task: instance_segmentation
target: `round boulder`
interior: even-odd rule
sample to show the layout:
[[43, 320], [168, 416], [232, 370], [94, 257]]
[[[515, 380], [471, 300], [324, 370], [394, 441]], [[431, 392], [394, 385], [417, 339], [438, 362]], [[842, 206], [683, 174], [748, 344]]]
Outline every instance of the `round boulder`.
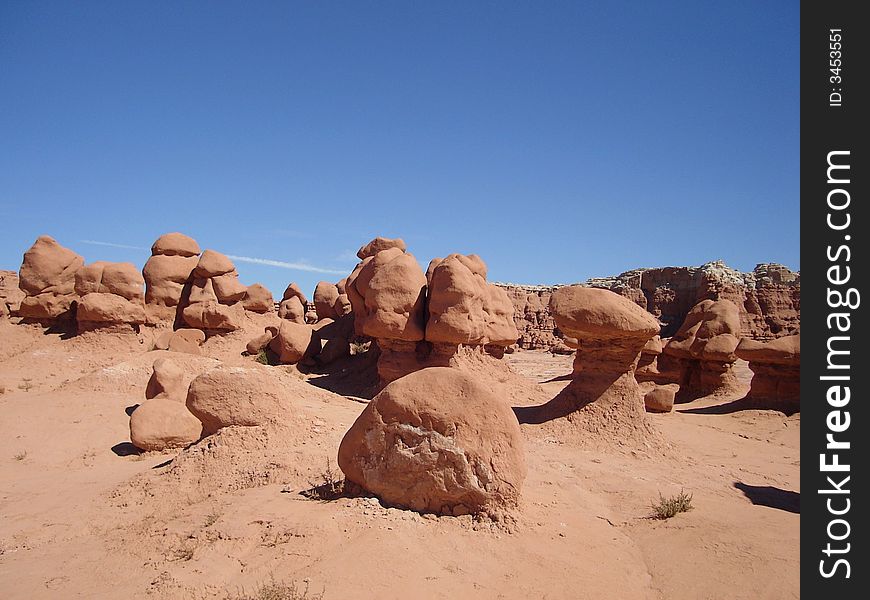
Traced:
[[182, 448], [194, 443], [199, 440], [203, 430], [201, 422], [181, 403], [168, 398], [156, 398], [146, 401], [133, 411], [130, 420], [130, 438], [134, 446], [146, 451], [160, 451], [172, 448]]
[[347, 479], [370, 491], [389, 504], [421, 512], [446, 515], [487, 514], [494, 516], [516, 506], [526, 474], [523, 436], [516, 418], [510, 407], [464, 372], [453, 368], [431, 367], [412, 373], [389, 384], [366, 407], [344, 437], [339, 448], [338, 462]]

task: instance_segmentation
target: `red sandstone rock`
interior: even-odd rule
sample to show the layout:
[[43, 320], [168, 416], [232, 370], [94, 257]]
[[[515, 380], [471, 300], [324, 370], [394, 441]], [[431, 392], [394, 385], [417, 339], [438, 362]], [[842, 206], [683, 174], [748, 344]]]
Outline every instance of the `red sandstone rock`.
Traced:
[[748, 398], [761, 407], [781, 409], [789, 413], [800, 411], [800, 334], [779, 338], [767, 343], [762, 343], [743, 338], [736, 349], [737, 356], [749, 362], [749, 367], [754, 373]]
[[362, 260], [375, 255], [380, 252], [392, 248], [396, 248], [404, 252], [406, 248], [405, 242], [401, 238], [392, 239], [380, 237], [377, 237], [359, 249], [357, 253], [358, 258]]
[[200, 255], [200, 248], [195, 240], [183, 234], [175, 232], [164, 234], [157, 239], [151, 247], [152, 255], [159, 255], [189, 257]]
[[130, 420], [130, 438], [133, 445], [145, 451], [161, 451], [173, 448], [183, 448], [198, 441], [202, 433], [202, 423], [180, 402], [166, 398], [155, 398], [144, 402], [133, 411]]
[[339, 465], [347, 478], [375, 494], [386, 503], [426, 513], [456, 515], [485, 513], [496, 514], [516, 507], [526, 472], [522, 432], [509, 406], [460, 370], [445, 368], [428, 368], [408, 375], [390, 384], [368, 404], [341, 442], [338, 458]]

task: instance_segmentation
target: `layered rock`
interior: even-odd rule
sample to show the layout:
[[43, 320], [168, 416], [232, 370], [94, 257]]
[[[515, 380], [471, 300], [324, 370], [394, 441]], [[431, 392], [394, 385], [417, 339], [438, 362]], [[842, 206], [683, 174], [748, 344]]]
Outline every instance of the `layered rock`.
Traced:
[[745, 338], [741, 340], [735, 352], [738, 357], [749, 362], [749, 367], [753, 372], [750, 391], [747, 397], [755, 406], [780, 409], [788, 413], [800, 412], [800, 334], [780, 338], [766, 343], [750, 340]]
[[516, 507], [526, 472], [523, 437], [516, 419], [509, 406], [475, 381], [472, 376], [455, 369], [434, 367], [423, 369], [390, 383], [369, 403], [343, 438], [338, 452], [338, 462], [347, 479], [372, 492], [387, 504], [426, 513], [446, 515], [486, 514], [498, 517]]
[[663, 354], [672, 364], [667, 366], [678, 371], [678, 382], [681, 388], [676, 401], [685, 402], [705, 395], [732, 390], [736, 385], [736, 378], [733, 372], [733, 366], [737, 358], [735, 351], [739, 342], [740, 320], [738, 307], [729, 300], [704, 300], [691, 309], [680, 328], [663, 349]]
[[73, 251], [62, 246], [50, 236], [40, 236], [33, 245], [25, 252], [22, 265], [19, 272], [19, 286], [25, 295], [18, 309], [19, 316], [29, 320], [49, 324], [73, 319], [76, 301], [75, 288], [75, 279], [77, 271], [84, 265], [84, 259]]
[[147, 260], [142, 272], [145, 282], [145, 302], [155, 314], [157, 319], [165, 318], [171, 320], [175, 318], [175, 308], [181, 304], [185, 291], [185, 287], [190, 285], [192, 274], [199, 261], [199, 247], [195, 240], [180, 233], [175, 232], [162, 235], [154, 243], [151, 248], [152, 256]]
[[122, 325], [138, 326], [147, 322], [144, 301], [144, 278], [135, 265], [131, 263], [115, 263], [98, 261], [78, 269], [75, 278], [75, 291], [79, 298], [76, 316], [79, 331]]
[[[770, 339], [792, 334], [800, 328], [800, 275], [779, 264], [759, 264], [752, 273], [741, 273], [717, 261], [697, 267], [670, 267], [632, 270], [613, 277], [587, 280], [584, 285], [608, 289], [632, 300], [652, 314], [663, 323], [662, 337], [670, 337], [676, 332], [693, 306], [705, 299], [729, 299], [737, 305], [740, 313], [740, 335], [754, 339]], [[507, 292], [515, 307], [515, 319], [520, 335], [520, 347], [531, 349], [562, 349], [564, 335], [556, 328], [548, 310], [549, 295], [560, 286], [524, 286], [512, 284], [497, 284]]]
[[248, 288], [241, 283], [234, 265], [228, 257], [208, 248], [200, 257], [192, 273], [192, 280], [188, 300], [189, 304], [182, 311], [183, 319], [188, 326], [212, 332], [224, 332], [238, 329], [244, 316], [244, 305], [241, 301], [246, 297]]

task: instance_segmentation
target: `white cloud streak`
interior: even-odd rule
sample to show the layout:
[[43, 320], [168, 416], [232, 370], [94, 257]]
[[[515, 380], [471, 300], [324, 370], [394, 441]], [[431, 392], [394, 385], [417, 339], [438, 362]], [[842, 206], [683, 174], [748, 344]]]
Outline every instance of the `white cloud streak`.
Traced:
[[149, 250], [149, 248], [142, 247], [130, 245], [107, 242], [91, 240], [79, 240], [79, 242], [85, 244], [94, 245], [117, 248], [123, 249], [140, 250]]
[[302, 263], [288, 262], [270, 259], [232, 255], [226, 255], [231, 259], [236, 261], [282, 268], [286, 269], [318, 273], [344, 275], [349, 273], [349, 269], [343, 270], [329, 269], [306, 264]]
[[[290, 262], [264, 258], [233, 255], [227, 255], [227, 257], [235, 261], [252, 264], [268, 266], [292, 270], [317, 273], [344, 275], [348, 274], [351, 269], [339, 270], [320, 267], [298, 262]], [[150, 250], [147, 248], [130, 245], [108, 242], [92, 240], [80, 240], [80, 243], [115, 248], [137, 250]]]

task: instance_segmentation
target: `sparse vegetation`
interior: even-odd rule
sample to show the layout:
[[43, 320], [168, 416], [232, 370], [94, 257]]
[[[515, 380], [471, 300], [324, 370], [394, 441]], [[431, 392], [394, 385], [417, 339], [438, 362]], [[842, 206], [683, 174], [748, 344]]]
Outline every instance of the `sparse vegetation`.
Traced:
[[218, 521], [221, 515], [218, 512], [214, 511], [207, 515], [204, 526], [207, 528], [211, 526]]
[[32, 378], [24, 378], [21, 384], [18, 385], [18, 389], [28, 392], [33, 388]]
[[651, 518], [663, 520], [671, 518], [680, 513], [689, 511], [693, 509], [692, 503], [693, 495], [681, 490], [679, 494], [666, 498], [660, 493], [659, 496], [659, 501], [651, 504], [652, 512]]
[[313, 481], [309, 480], [309, 489], [302, 492], [304, 496], [311, 499], [324, 501], [333, 500], [343, 495], [345, 482], [343, 478], [340, 479], [337, 472], [333, 470], [330, 459], [327, 459], [326, 467], [320, 473], [317, 480]]
[[301, 586], [294, 582], [287, 583], [275, 581], [274, 578], [266, 583], [260, 584], [250, 593], [246, 591], [239, 592], [234, 595], [227, 596], [226, 600], [322, 600], [324, 596], [324, 591], [317, 593], [310, 592], [310, 584], [306, 580]]
[[353, 356], [365, 353], [369, 350], [371, 345], [371, 341], [352, 341], [350, 344], [350, 354]]
[[268, 354], [265, 348], [262, 348], [258, 353], [256, 358], [256, 362], [265, 365], [269, 365], [270, 363]]
[[18, 461], [22, 461], [27, 457], [27, 453], [26, 451], [22, 451], [13, 456], [14, 460]]

